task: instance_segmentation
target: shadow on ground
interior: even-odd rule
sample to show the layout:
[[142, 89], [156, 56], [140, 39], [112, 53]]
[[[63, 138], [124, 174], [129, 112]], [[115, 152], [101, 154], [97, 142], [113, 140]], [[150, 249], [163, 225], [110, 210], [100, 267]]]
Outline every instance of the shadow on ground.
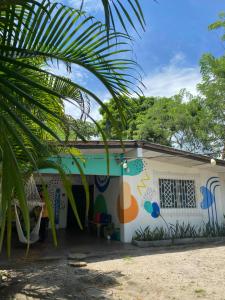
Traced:
[[[68, 235], [62, 232], [59, 235], [59, 247], [55, 249], [50, 237], [45, 243], [37, 243], [31, 247], [28, 257], [24, 257], [26, 248], [20, 244], [15, 240], [13, 241], [12, 258], [8, 260], [4, 252], [0, 258], [0, 274], [2, 269], [6, 270], [10, 276], [0, 286], [0, 300], [9, 300], [14, 299], [18, 300], [29, 299], [54, 299], [58, 300], [67, 299], [113, 299], [113, 290], [122, 288], [120, 283], [129, 281], [129, 276], [125, 274], [127, 269], [131, 264], [131, 273], [136, 270], [132, 263], [132, 258], [139, 257], [143, 260], [144, 256], [148, 256], [146, 263], [152, 268], [151, 262], [158, 260], [156, 267], [158, 275], [158, 261], [160, 265], [163, 254], [178, 253], [177, 260], [182, 265], [186, 259], [186, 252], [193, 251], [192, 256], [199, 255], [199, 249], [218, 249], [224, 246], [225, 242], [214, 242], [209, 244], [162, 247], [139, 248], [131, 244], [125, 244], [114, 241], [108, 241], [91, 236], [84, 235], [78, 236]], [[110, 262], [110, 265], [116, 264], [118, 259], [122, 259], [124, 263], [124, 273], [119, 272], [118, 269], [100, 271], [99, 265], [91, 264], [98, 262]], [[79, 260], [87, 262], [87, 266], [83, 268], [75, 268], [68, 265], [68, 254], [75, 256]], [[172, 262], [168, 256], [169, 274], [171, 270], [170, 265]], [[132, 288], [134, 284], [130, 282]], [[194, 266], [196, 262], [194, 258]], [[125, 284], [125, 292], [127, 292]], [[205, 259], [203, 254], [203, 261]]]
[[112, 293], [109, 289], [119, 285], [118, 281], [123, 275], [119, 272], [100, 272], [96, 270], [91, 270], [87, 267], [83, 268], [75, 268], [68, 265], [67, 261], [56, 261], [58, 262], [45, 263], [37, 262], [34, 264], [26, 265], [22, 268], [18, 268], [13, 270], [8, 270], [10, 273], [10, 277], [1, 288], [0, 293], [0, 300], [23, 299], [102, 299], [112, 299]]

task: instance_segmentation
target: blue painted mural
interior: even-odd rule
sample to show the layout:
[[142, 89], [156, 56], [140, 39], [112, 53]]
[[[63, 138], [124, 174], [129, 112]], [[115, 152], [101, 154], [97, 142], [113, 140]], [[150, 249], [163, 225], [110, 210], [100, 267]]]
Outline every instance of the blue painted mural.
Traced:
[[152, 204], [152, 208], [153, 210], [151, 214], [152, 217], [154, 218], [158, 218], [160, 215], [160, 208], [157, 202], [153, 202]]
[[110, 181], [110, 177], [108, 176], [95, 176], [95, 184], [100, 192], [104, 193], [109, 185]]
[[144, 209], [154, 218], [158, 218], [160, 215], [160, 208], [157, 202], [145, 201], [144, 205]]
[[205, 186], [201, 186], [200, 188], [200, 192], [202, 193], [203, 198], [200, 204], [201, 208], [205, 210], [207, 209], [208, 211], [208, 220], [210, 224], [215, 225], [213, 224], [218, 224], [217, 206], [216, 203], [216, 190], [220, 185], [219, 177], [210, 177], [207, 181]]
[[55, 193], [54, 206], [55, 221], [55, 225], [59, 225], [59, 216], [60, 210], [61, 192], [60, 188], [57, 188]]

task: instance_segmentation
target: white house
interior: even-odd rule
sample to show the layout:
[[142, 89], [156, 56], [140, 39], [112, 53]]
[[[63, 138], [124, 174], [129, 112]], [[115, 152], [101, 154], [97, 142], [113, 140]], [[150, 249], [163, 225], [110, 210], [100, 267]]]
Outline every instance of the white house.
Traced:
[[[155, 227], [166, 226], [164, 221], [174, 224], [178, 221], [200, 226], [204, 223], [220, 224], [224, 222], [225, 208], [225, 160], [213, 160], [209, 157], [178, 150], [169, 147], [142, 141], [124, 141], [122, 149], [119, 141], [108, 141], [109, 153], [109, 177], [107, 169], [107, 162], [104, 143], [99, 141], [92, 141], [87, 143], [81, 142], [71, 142], [67, 147], [79, 149], [82, 153], [78, 161], [88, 181], [90, 194], [90, 201], [89, 219], [96, 213], [106, 213], [111, 215], [114, 226], [120, 233], [120, 240], [124, 242], [131, 242], [135, 230], [148, 226]], [[65, 228], [75, 225], [70, 206], [59, 175], [54, 170], [42, 170], [53, 203], [55, 214], [55, 223], [58, 228]], [[85, 193], [82, 187], [82, 179], [77, 164], [71, 156], [62, 154], [58, 157], [52, 158], [60, 163], [70, 176], [81, 222], [85, 224]]]

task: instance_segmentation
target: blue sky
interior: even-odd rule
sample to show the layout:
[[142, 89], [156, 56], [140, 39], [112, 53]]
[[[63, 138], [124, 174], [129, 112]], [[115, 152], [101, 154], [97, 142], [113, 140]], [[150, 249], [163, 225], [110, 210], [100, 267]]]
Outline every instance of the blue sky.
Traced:
[[[136, 36], [136, 40], [134, 44], [134, 53], [137, 60], [143, 70], [143, 81], [146, 86], [144, 91], [145, 95], [164, 96], [170, 96], [178, 92], [182, 88], [187, 88], [191, 93], [196, 93], [196, 85], [201, 79], [199, 71], [199, 61], [203, 53], [209, 52], [217, 56], [224, 54], [224, 49], [219, 39], [219, 32], [208, 31], [208, 25], [213, 22], [218, 18], [218, 13], [225, 10], [225, 0], [158, 0], [158, 4], [152, 0], [141, 0], [147, 25], [146, 32], [140, 32], [141, 37]], [[75, 71], [71, 76], [76, 78], [83, 84], [94, 90], [104, 100], [109, 97], [108, 93], [91, 77], [80, 69]], [[102, 8], [98, 0], [86, 0], [86, 10], [100, 18], [102, 14]], [[93, 115], [98, 118], [98, 108], [93, 105]], [[74, 5], [79, 0], [65, 0], [67, 4]]]

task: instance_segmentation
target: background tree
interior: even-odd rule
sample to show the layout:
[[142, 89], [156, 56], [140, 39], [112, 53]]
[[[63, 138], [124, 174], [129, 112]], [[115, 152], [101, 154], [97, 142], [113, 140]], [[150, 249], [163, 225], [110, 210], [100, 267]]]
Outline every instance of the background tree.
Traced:
[[194, 97], [185, 91], [181, 91], [181, 93], [170, 98], [158, 98], [155, 102], [152, 108], [148, 109], [144, 117], [139, 126], [140, 136], [144, 139], [154, 142], [193, 152], [203, 153], [209, 151], [209, 145], [207, 141], [207, 131], [202, 121], [206, 113], [198, 97]]
[[[225, 55], [217, 58], [210, 54], [206, 54], [202, 56], [200, 63], [202, 78], [202, 82], [197, 86], [202, 96], [201, 100], [201, 104], [204, 108], [207, 113], [204, 121], [207, 125], [208, 129], [208, 138], [211, 145], [212, 151], [218, 154], [218, 155], [222, 154], [223, 159], [225, 155]], [[209, 26], [210, 31], [211, 30], [219, 29], [225, 32], [225, 14], [221, 13], [219, 16], [219, 20]], [[224, 43], [225, 39], [225, 33], [222, 33], [221, 42]]]
[[[152, 97], [143, 97], [135, 98], [123, 97], [122, 102], [123, 100], [124, 106], [124, 113], [126, 116], [125, 124], [119, 121], [119, 127], [124, 130], [122, 132], [122, 137], [125, 139], [136, 139], [140, 138], [139, 130], [138, 127], [139, 121], [145, 114], [147, 109], [153, 105], [156, 98]], [[100, 109], [100, 113], [102, 117], [100, 123], [107, 136], [108, 139], [120, 139], [120, 132], [116, 131], [111, 122], [108, 118], [106, 112], [102, 109]], [[115, 119], [119, 120], [119, 114], [116, 105], [112, 99], [105, 103], [110, 113], [114, 116]]]
[[[195, 98], [184, 90], [179, 94], [169, 98], [163, 97], [141, 97], [136, 99], [132, 98], [127, 98], [123, 101], [126, 103], [126, 126], [123, 132], [123, 137], [127, 139], [140, 139], [147, 140], [151, 142], [175, 147], [180, 149], [197, 152], [207, 152], [211, 150], [208, 140], [208, 129], [202, 120], [207, 115], [202, 105], [199, 97], [195, 97]], [[111, 127], [109, 122], [105, 113], [101, 109], [102, 118], [101, 125], [107, 134], [108, 138], [113, 139], [118, 139], [118, 135]], [[106, 105], [115, 118], [118, 117], [118, 113], [112, 101], [109, 101]]]

